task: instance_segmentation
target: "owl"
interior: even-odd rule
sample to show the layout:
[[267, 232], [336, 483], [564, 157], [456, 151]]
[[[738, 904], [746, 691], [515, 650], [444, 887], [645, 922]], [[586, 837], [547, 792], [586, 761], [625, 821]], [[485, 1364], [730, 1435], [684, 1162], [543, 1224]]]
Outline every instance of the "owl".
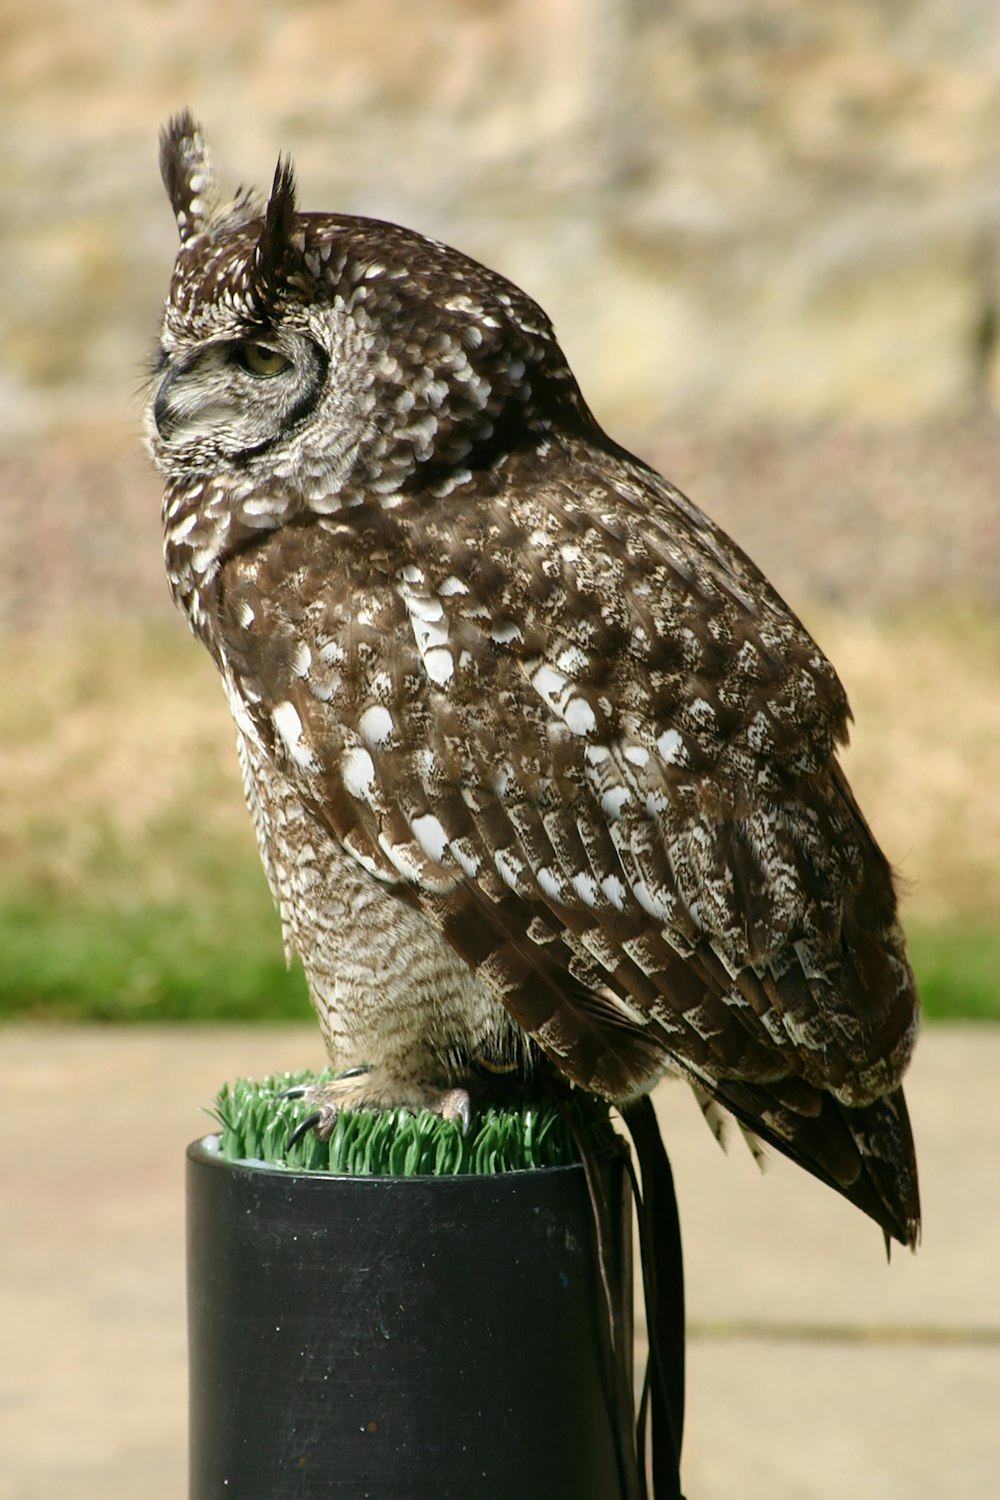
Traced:
[[341, 1107], [426, 1106], [459, 1115], [483, 1074], [555, 1075], [626, 1108], [669, 1074], [689, 1082], [710, 1118], [725, 1114], [853, 1201], [895, 1239], [913, 1246], [920, 1228], [916, 1165], [901, 1081], [914, 1041], [918, 1007], [888, 863], [874, 841], [837, 760], [850, 713], [838, 676], [794, 614], [741, 550], [676, 488], [610, 439], [593, 419], [542, 310], [514, 284], [457, 251], [386, 221], [297, 210], [291, 164], [280, 160], [268, 198], [219, 195], [200, 128], [184, 113], [163, 132], [160, 165], [181, 238], [150, 383], [147, 444], [164, 481], [165, 556], [171, 594], [217, 666], [235, 724], [245, 792], [288, 953], [299, 955], [337, 1078], [318, 1097], [321, 1131]]

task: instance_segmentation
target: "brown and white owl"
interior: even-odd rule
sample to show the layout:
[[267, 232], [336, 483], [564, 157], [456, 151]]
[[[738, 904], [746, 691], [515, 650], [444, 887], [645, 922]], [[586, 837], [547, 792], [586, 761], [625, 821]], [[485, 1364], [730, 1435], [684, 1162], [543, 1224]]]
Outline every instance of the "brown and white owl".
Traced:
[[385, 221], [297, 211], [291, 166], [280, 162], [269, 198], [218, 196], [200, 129], [182, 114], [162, 136], [162, 172], [181, 236], [148, 403], [149, 448], [165, 482], [166, 562], [172, 594], [216, 662], [236, 726], [245, 790], [289, 953], [299, 954], [338, 1080], [321, 1099], [327, 1121], [340, 1104], [460, 1108], [477, 1071], [556, 1069], [574, 1084], [619, 1103], [642, 1096], [669, 1073], [854, 1202], [898, 1240], [913, 1245], [920, 1227], [916, 1169], [901, 1080], [915, 1038], [917, 1005], [890, 875], [835, 757], [849, 721], [843, 686], [807, 631], [745, 555], [672, 485], [609, 439], [591, 416], [543, 312], [513, 284], [456, 251]]

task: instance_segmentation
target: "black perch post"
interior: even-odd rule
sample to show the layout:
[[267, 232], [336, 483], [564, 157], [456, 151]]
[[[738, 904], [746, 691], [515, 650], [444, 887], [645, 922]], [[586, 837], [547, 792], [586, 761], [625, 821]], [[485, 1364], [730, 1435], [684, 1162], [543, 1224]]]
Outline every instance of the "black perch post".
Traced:
[[[190, 1372], [190, 1500], [292, 1500], [337, 1496], [363, 1500], [641, 1500], [648, 1494], [637, 1464], [633, 1426], [631, 1196], [624, 1153], [600, 1162], [592, 1188], [603, 1204], [604, 1268], [599, 1263], [595, 1211], [582, 1164], [481, 1175], [394, 1177], [337, 1176], [225, 1160], [210, 1136], [187, 1151], [188, 1297]], [[679, 1496], [675, 1475], [649, 1494]]]

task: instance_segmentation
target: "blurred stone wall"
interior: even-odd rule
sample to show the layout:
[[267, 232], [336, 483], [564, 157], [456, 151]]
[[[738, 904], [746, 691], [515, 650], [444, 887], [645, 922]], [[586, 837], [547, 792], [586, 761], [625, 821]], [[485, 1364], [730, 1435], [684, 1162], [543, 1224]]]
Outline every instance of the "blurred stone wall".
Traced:
[[980, 413], [1000, 397], [995, 349], [1000, 201], [1000, 5], [990, 0], [548, 0], [136, 0], [0, 0], [0, 335], [0, 434], [9, 440], [102, 414], [114, 421], [134, 421], [134, 399], [174, 250], [174, 233], [154, 162], [157, 126], [184, 103], [205, 121], [223, 180], [268, 183], [279, 148], [295, 154], [304, 205], [393, 218], [457, 244], [519, 280], [549, 310], [596, 413], [625, 438], [670, 423], [854, 419], [903, 422]]

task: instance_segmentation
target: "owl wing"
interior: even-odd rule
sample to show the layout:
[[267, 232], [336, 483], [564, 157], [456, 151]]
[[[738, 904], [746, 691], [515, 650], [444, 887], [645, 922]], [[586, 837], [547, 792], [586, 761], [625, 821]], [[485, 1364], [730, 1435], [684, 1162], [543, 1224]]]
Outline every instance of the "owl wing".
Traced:
[[[566, 1075], [616, 1100], [642, 1093], [671, 1065], [787, 1153], [878, 1216], [900, 1170], [891, 1160], [873, 1188], [861, 1155], [913, 1160], [898, 1082], [912, 1043], [915, 1002], [888, 869], [833, 758], [848, 711], [838, 678], [806, 632], [749, 561], [688, 502], [637, 464], [575, 454], [567, 482], [521, 474], [490, 506], [422, 507], [416, 518], [388, 511], [288, 528], [232, 559], [219, 582], [224, 653], [255, 732], [325, 825], [371, 874], [414, 898]], [[907, 1238], [912, 1206], [892, 1209]], [[859, 1128], [883, 1145], [861, 1147]]]

